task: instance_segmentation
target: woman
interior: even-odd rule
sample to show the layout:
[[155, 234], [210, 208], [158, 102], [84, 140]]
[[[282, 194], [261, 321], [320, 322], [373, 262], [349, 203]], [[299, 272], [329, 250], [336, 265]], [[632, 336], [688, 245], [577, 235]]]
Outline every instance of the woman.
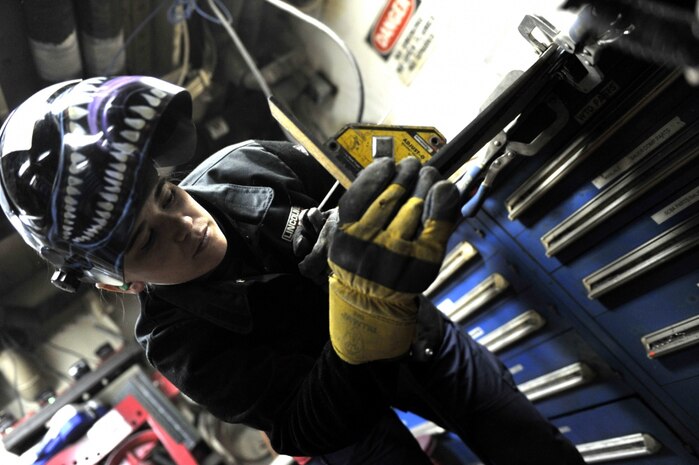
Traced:
[[487, 464], [582, 464], [581, 456], [520, 394], [502, 363], [457, 328], [420, 294], [435, 277], [458, 210], [455, 188], [412, 159], [396, 165], [384, 159], [367, 167], [340, 201], [338, 227], [330, 232], [330, 283], [317, 284], [300, 273], [293, 239], [318, 233], [298, 224], [305, 210], [315, 207], [333, 181], [298, 147], [282, 142], [248, 142], [216, 152], [177, 185], [160, 179], [157, 167], [179, 165], [191, 156], [195, 143], [189, 96], [183, 89], [149, 77], [96, 78], [54, 85], [34, 95], [10, 116], [1, 130], [1, 205], [9, 219], [28, 244], [58, 269], [52, 281], [68, 291], [84, 280], [104, 289], [140, 294], [141, 310], [135, 333], [150, 363], [189, 396], [226, 422], [239, 422], [264, 431], [278, 453], [313, 456], [329, 464], [421, 464], [430, 463], [391, 408], [407, 409], [458, 434]]

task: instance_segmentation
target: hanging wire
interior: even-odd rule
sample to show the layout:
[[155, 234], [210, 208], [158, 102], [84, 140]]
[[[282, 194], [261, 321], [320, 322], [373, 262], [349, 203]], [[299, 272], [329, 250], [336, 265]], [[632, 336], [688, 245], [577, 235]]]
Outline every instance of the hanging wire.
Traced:
[[[194, 13], [212, 23], [220, 25], [225, 29], [239, 51], [265, 96], [269, 98], [272, 93], [257, 65], [233, 27], [233, 16], [222, 0], [207, 0], [209, 7], [214, 14], [213, 16], [205, 11], [198, 5], [197, 0], [163, 0], [130, 34], [122, 46], [115, 54], [107, 70], [107, 74], [113, 73], [115, 62], [147, 24], [157, 15], [167, 2], [171, 2], [167, 12], [168, 20], [172, 25], [188, 21]], [[363, 118], [365, 101], [365, 92], [362, 74], [356, 59], [346, 43], [330, 28], [319, 20], [280, 0], [265, 0], [270, 4], [313, 26], [325, 34], [337, 44], [350, 63], [357, 79], [359, 105], [356, 121], [361, 122]], [[185, 25], [183, 36], [185, 51], [183, 55], [183, 68], [177, 81], [181, 84], [188, 70], [187, 65], [184, 61], [188, 61], [189, 51], [189, 32]]]
[[174, 0], [168, 11], [168, 19], [173, 24], [190, 19], [193, 13], [196, 13], [203, 18], [215, 24], [222, 24], [222, 22], [226, 22], [231, 23], [233, 20], [232, 15], [224, 3], [220, 0], [214, 0], [218, 10], [224, 15], [223, 19], [217, 15], [216, 16], [212, 16], [199, 7], [196, 0]]
[[325, 34], [337, 44], [350, 63], [356, 76], [358, 89], [359, 103], [358, 113], [356, 122], [361, 122], [363, 118], [364, 108], [365, 92], [363, 79], [361, 71], [356, 59], [346, 43], [332, 29], [322, 22], [315, 18], [303, 12], [291, 5], [281, 0], [265, 0], [270, 4], [292, 15], [316, 28]]
[[222, 25], [239, 51], [261, 89], [267, 98], [272, 97], [272, 92], [261, 73], [254, 60], [241, 40], [232, 26], [232, 19], [229, 21], [218, 7], [217, 0], [208, 0], [209, 6], [219, 20], [221, 25]]

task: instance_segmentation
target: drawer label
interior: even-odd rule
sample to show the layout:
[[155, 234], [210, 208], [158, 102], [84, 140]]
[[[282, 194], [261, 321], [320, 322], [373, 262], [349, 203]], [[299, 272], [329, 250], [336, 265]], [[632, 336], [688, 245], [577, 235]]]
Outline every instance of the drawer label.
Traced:
[[666, 142], [681, 129], [686, 125], [679, 117], [675, 117], [636, 147], [633, 151], [628, 154], [592, 181], [593, 185], [597, 188], [600, 189], [609, 183], [614, 179], [628, 170], [644, 158], [655, 149], [659, 147]]
[[698, 201], [699, 201], [699, 185], [681, 197], [677, 199], [662, 209], [651, 216], [654, 222], [659, 225], [668, 220], [674, 216]]
[[524, 370], [524, 366], [522, 364], [518, 364], [509, 368], [509, 370], [512, 375], [516, 375], [516, 374], [521, 372]]
[[575, 116], [576, 121], [580, 124], [584, 124], [587, 121], [607, 102], [617, 93], [620, 88], [618, 84], [613, 81], [610, 81], [602, 88], [600, 92], [591, 99]]
[[482, 336], [483, 336], [485, 332], [484, 331], [481, 327], [476, 327], [468, 331], [469, 337], [470, 335], [473, 339], [477, 339]]

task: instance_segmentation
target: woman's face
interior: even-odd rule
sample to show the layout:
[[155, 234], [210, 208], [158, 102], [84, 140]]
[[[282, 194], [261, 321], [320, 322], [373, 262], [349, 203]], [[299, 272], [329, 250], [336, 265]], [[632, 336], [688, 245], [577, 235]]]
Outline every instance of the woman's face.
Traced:
[[154, 189], [138, 217], [124, 260], [124, 274], [127, 282], [140, 282], [158, 284], [178, 284], [193, 280], [214, 269], [222, 260], [226, 251], [227, 241], [223, 233], [211, 215], [186, 192], [170, 182], [160, 181]]

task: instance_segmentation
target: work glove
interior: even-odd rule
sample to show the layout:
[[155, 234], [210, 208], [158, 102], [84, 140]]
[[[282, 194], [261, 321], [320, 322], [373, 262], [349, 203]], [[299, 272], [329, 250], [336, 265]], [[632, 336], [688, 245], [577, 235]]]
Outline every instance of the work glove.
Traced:
[[294, 233], [292, 240], [293, 251], [296, 256], [303, 259], [298, 264], [299, 272], [304, 276], [323, 286], [327, 285], [327, 280], [330, 270], [327, 263], [329, 241], [337, 228], [338, 218], [338, 211], [337, 207], [326, 211], [322, 211], [314, 207], [303, 211], [300, 216], [299, 226]]
[[371, 361], [397, 358], [407, 353], [414, 336], [417, 316], [418, 297], [437, 277], [445, 252], [446, 242], [454, 229], [459, 209], [459, 195], [452, 183], [443, 181], [435, 167], [422, 167], [416, 158], [406, 158], [397, 165], [390, 159], [378, 159], [363, 170], [339, 202], [339, 225], [330, 243], [328, 260], [332, 273], [329, 283], [330, 323], [330, 334], [335, 353], [350, 365]]

